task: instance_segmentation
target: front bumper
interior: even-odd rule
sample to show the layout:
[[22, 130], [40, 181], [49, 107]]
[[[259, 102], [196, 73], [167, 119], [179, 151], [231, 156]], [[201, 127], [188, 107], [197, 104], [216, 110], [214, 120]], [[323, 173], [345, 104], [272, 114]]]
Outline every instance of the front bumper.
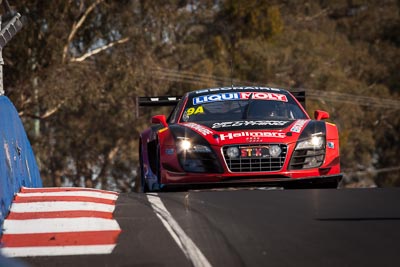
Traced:
[[163, 190], [172, 191], [195, 189], [210, 189], [215, 188], [238, 187], [279, 187], [287, 189], [302, 189], [325, 188], [337, 188], [339, 184], [343, 177], [342, 173], [335, 175], [321, 176], [302, 178], [278, 178], [254, 179], [249, 178], [243, 179], [236, 179], [213, 182], [189, 183], [173, 183], [163, 184], [159, 187]]

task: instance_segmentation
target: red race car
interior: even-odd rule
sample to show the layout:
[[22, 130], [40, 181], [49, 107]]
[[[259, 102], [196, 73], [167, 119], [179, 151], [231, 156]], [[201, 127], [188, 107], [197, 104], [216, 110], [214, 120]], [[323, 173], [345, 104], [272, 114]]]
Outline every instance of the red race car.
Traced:
[[152, 116], [152, 126], [140, 134], [139, 156], [140, 160], [140, 170], [135, 181], [134, 190], [140, 192], [184, 188], [242, 186], [266, 186], [290, 188], [336, 188], [342, 177], [340, 170], [338, 131], [336, 125], [323, 121], [329, 118], [329, 113], [319, 110], [315, 111], [315, 120], [310, 119], [304, 108], [305, 92], [291, 92], [281, 89], [265, 87], [224, 87], [204, 89], [187, 93], [182, 98], [166, 97], [161, 98], [139, 97], [140, 106], [159, 105], [171, 105], [175, 106], [168, 118], [164, 115]]

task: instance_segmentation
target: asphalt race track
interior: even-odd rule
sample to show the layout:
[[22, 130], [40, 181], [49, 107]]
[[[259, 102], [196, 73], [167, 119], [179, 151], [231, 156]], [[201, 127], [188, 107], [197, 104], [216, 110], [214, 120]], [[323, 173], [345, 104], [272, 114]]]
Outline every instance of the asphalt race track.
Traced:
[[274, 190], [263, 188], [261, 189], [237, 189], [214, 191], [169, 192], [154, 194], [127, 193], [119, 196], [114, 215], [122, 230], [118, 243], [112, 254], [108, 255], [40, 257], [20, 258], [29, 266], [207, 266], [400, 266], [400, 188], [374, 189], [346, 189]]

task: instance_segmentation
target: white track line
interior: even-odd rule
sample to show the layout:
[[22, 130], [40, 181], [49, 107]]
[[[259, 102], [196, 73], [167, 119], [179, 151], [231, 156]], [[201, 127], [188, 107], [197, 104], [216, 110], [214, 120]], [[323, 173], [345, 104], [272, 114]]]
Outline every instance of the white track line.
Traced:
[[193, 266], [198, 267], [211, 267], [211, 265], [207, 259], [200, 250], [195, 244], [186, 234], [183, 230], [170, 214], [161, 200], [157, 194], [147, 194], [147, 197], [152, 206], [154, 211], [170, 234], [189, 260], [192, 262]]
[[56, 247], [58, 246], [38, 247], [7, 247], [0, 249], [3, 256], [10, 257], [19, 257], [42, 256], [52, 256], [75, 255], [103, 254], [110, 254], [113, 250], [116, 245], [114, 244], [112, 245], [89, 245], [81, 246], [64, 246]]
[[115, 205], [104, 204], [100, 203], [86, 202], [61, 201], [56, 201], [54, 202], [42, 202], [20, 203], [13, 203], [11, 207], [10, 212], [41, 212], [64, 211], [71, 211], [75, 210], [86, 211], [94, 211], [113, 212], [115, 208]]

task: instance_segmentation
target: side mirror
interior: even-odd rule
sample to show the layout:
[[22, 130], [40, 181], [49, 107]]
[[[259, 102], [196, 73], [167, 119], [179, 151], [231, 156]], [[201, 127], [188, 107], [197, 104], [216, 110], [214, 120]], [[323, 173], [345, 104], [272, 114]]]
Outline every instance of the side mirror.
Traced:
[[154, 124], [161, 124], [165, 127], [169, 126], [168, 125], [166, 121], [166, 119], [165, 115], [156, 115], [152, 117], [151, 122]]
[[320, 120], [329, 119], [329, 113], [325, 111], [320, 110], [316, 110], [314, 114], [314, 117], [316, 120]]

